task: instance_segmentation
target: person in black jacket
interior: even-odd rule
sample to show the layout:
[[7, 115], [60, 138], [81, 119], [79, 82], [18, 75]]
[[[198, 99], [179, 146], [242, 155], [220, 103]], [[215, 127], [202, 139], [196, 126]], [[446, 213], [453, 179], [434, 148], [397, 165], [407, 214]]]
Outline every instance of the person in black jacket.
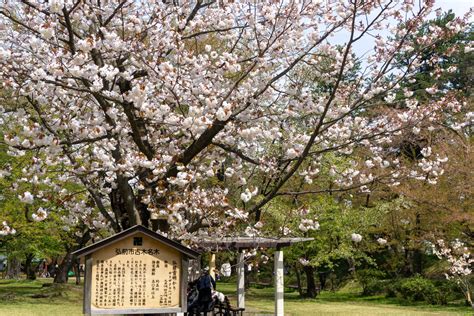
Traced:
[[216, 282], [209, 273], [209, 268], [205, 268], [196, 283], [196, 285], [198, 292], [198, 297], [196, 301], [192, 303], [189, 307], [190, 311], [197, 310], [198, 312], [202, 312], [211, 311], [213, 308], [213, 303], [212, 292], [216, 286]]
[[198, 280], [197, 284], [197, 288], [199, 292], [199, 296], [198, 300], [201, 302], [206, 303], [212, 301], [212, 292], [216, 287], [216, 283], [215, 281], [209, 273], [209, 267], [208, 269], [207, 267], [203, 269], [202, 274]]

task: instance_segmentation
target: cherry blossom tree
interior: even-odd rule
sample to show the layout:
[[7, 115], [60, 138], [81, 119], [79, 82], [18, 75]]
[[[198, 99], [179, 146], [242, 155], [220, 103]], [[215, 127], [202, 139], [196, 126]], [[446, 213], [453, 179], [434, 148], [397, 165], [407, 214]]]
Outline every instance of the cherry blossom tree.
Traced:
[[[1, 111], [6, 131], [3, 138], [12, 156], [20, 156], [29, 151], [37, 152], [34, 168], [24, 171], [24, 178], [34, 179], [36, 170], [55, 170], [54, 182], [49, 174], [36, 179], [46, 186], [73, 182], [86, 190], [93, 207], [100, 212], [96, 222], [119, 231], [132, 225], [141, 224], [183, 237], [204, 227], [211, 233], [229, 233], [241, 222], [258, 221], [262, 210], [277, 196], [319, 193], [313, 189], [327, 155], [346, 157], [347, 164], [328, 166], [335, 185], [322, 191], [359, 189], [366, 192], [375, 180], [396, 186], [405, 176], [435, 182], [446, 156], [424, 147], [423, 158], [414, 170], [397, 154], [400, 142], [414, 134], [433, 132], [444, 124], [462, 131], [472, 120], [472, 116], [460, 116], [463, 103], [451, 93], [434, 86], [427, 89], [429, 100], [420, 104], [404, 82], [410, 82], [422, 56], [418, 53], [435, 46], [438, 40], [453, 36], [466, 27], [468, 16], [452, 20], [449, 27], [418, 36], [417, 30], [435, 9], [433, 0], [421, 1], [415, 5], [412, 0], [290, 1], [189, 1], [181, 5], [152, 1], [91, 1], [51, 0], [47, 1], [7, 1], [0, 6], [0, 75], [4, 89], [15, 102], [15, 107], [4, 105]], [[404, 66], [396, 66], [396, 56], [402, 52], [406, 57]], [[351, 157], [351, 153], [364, 150], [363, 162]], [[18, 191], [26, 203], [37, 197]], [[58, 190], [57, 195], [72, 195], [69, 190]], [[301, 179], [297, 189], [291, 184]]]
[[446, 279], [454, 279], [462, 291], [466, 298], [466, 302], [474, 309], [474, 304], [472, 300], [472, 293], [470, 275], [471, 277], [474, 259], [464, 243], [457, 239], [451, 243], [447, 243], [441, 239], [437, 241], [437, 245], [433, 246], [434, 253], [441, 259], [446, 259], [449, 263], [448, 273], [446, 273]]

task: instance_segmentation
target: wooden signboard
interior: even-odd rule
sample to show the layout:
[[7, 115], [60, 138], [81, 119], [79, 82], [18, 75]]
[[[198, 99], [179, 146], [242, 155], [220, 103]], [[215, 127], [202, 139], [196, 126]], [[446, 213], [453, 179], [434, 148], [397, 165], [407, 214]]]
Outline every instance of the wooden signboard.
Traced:
[[126, 314], [171, 313], [186, 312], [187, 303], [186, 299], [188, 260], [198, 257], [198, 253], [158, 234], [142, 226], [135, 226], [131, 228], [74, 253], [79, 256], [85, 256], [86, 268], [84, 294], [84, 314]]

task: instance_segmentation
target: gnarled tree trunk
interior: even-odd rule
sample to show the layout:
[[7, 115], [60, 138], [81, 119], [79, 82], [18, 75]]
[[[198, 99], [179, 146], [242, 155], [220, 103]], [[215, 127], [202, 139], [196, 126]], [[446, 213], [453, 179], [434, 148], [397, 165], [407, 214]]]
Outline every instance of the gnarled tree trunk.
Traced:
[[20, 261], [16, 258], [9, 258], [7, 262], [7, 269], [6, 276], [4, 276], [8, 279], [18, 279], [21, 271], [21, 265]]
[[36, 278], [36, 274], [33, 265], [34, 254], [28, 253], [27, 255], [26, 253], [25, 268], [25, 273], [28, 280], [35, 280]]
[[54, 283], [63, 284], [68, 282], [68, 273], [72, 266], [73, 262], [73, 258], [72, 251], [68, 250], [66, 254], [60, 264], [56, 272], [56, 274], [54, 278]]
[[307, 297], [314, 298], [317, 296], [317, 292], [315, 280], [314, 275], [314, 267], [310, 266], [305, 266], [304, 269], [305, 275], [306, 273], [307, 285], [307, 291], [306, 293]]
[[78, 285], [80, 284], [81, 280], [80, 272], [81, 274], [80, 267], [80, 260], [77, 258], [74, 260], [73, 269], [75, 276], [75, 284]]
[[319, 272], [318, 275], [320, 284], [320, 288], [322, 291], [325, 287], [327, 279], [327, 274], [329, 273], [325, 272]]
[[416, 223], [415, 229], [416, 243], [415, 249], [413, 251], [412, 263], [413, 269], [413, 273], [418, 274], [422, 274], [423, 268], [423, 255], [419, 244], [421, 237], [421, 216], [418, 212], [416, 215], [416, 219], [415, 223]]
[[[87, 242], [91, 239], [90, 230], [87, 228], [82, 236], [76, 236], [76, 244], [72, 247], [66, 247], [66, 254], [61, 262], [54, 278], [54, 283], [67, 283], [68, 279], [68, 273], [73, 266], [77, 264], [77, 270], [79, 270], [79, 263], [78, 258], [71, 254], [76, 250], [80, 249], [85, 246]], [[76, 285], [80, 281], [79, 271], [77, 271], [76, 276]]]
[[301, 281], [301, 273], [297, 266], [298, 265], [295, 265], [295, 269], [297, 282], [297, 286], [300, 297], [303, 297], [303, 291]]

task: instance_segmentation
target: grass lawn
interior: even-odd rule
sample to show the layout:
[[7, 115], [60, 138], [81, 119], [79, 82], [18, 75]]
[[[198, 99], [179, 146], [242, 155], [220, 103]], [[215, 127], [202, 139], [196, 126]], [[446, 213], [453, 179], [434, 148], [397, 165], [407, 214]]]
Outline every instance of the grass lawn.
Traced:
[[[82, 315], [82, 285], [78, 286], [72, 284], [50, 287], [41, 287], [45, 283], [51, 283], [53, 279], [41, 279], [34, 281], [21, 280], [17, 281], [13, 280], [0, 280], [0, 316], [8, 316], [71, 316]], [[34, 298], [33, 295], [44, 295], [50, 297], [42, 298]]]
[[[474, 315], [469, 307], [459, 306], [436, 306], [420, 304], [405, 306], [395, 299], [388, 299], [382, 296], [361, 297], [355, 291], [339, 292], [335, 293], [326, 291], [322, 292], [316, 299], [301, 299], [297, 292], [286, 291], [285, 296], [285, 315], [302, 315], [307, 316], [318, 315], [341, 316], [345, 315], [382, 316], [396, 316], [461, 315]], [[246, 291], [246, 310], [257, 313], [263, 313], [271, 315], [274, 311], [273, 288], [267, 287], [265, 288], [251, 288]], [[228, 283], [218, 283], [217, 289], [230, 297], [233, 304], [236, 305], [235, 285]]]
[[[376, 296], [370, 297], [359, 297], [356, 293], [346, 292], [338, 293], [324, 292], [315, 299], [300, 299], [296, 292], [287, 292], [285, 296], [285, 310], [288, 315], [362, 315], [366, 316], [373, 315], [381, 315], [385, 316], [396, 315], [406, 316], [417, 315], [473, 315], [469, 307], [455, 306], [440, 306], [418, 305], [404, 306], [395, 300]], [[50, 283], [52, 279], [42, 279], [35, 281], [28, 281], [0, 280], [0, 316], [77, 316], [82, 315], [82, 287], [72, 284], [56, 287], [41, 287], [45, 283]], [[250, 288], [246, 294], [246, 309], [254, 314], [264, 314], [271, 315], [273, 311], [273, 288]], [[218, 283], [217, 289], [230, 296], [232, 302], [235, 306], [235, 285], [230, 283]], [[47, 297], [35, 297], [33, 296], [49, 296]]]

